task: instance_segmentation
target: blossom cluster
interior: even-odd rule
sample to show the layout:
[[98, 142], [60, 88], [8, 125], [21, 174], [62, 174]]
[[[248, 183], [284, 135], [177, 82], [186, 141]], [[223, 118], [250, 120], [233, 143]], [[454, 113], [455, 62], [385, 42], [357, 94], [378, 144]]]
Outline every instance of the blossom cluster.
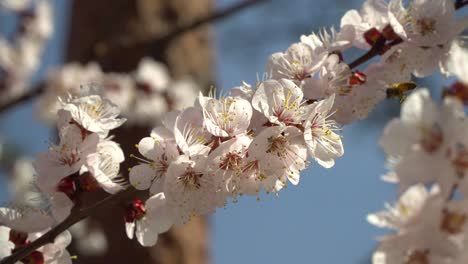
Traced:
[[56, 112], [60, 107], [60, 102], [56, 99], [66, 97], [70, 94], [79, 96], [82, 84], [94, 85], [98, 93], [118, 106], [123, 116], [128, 119], [127, 124], [135, 124], [152, 126], [157, 125], [164, 114], [169, 111], [191, 106], [200, 89], [194, 80], [188, 77], [178, 80], [171, 80], [168, 70], [166, 66], [149, 58], [143, 58], [135, 72], [127, 74], [123, 73], [104, 73], [96, 63], [90, 63], [84, 66], [77, 63], [71, 63], [50, 72], [45, 83], [45, 92], [41, 96], [37, 105], [39, 118], [48, 123], [53, 124], [57, 118]]
[[430, 98], [428, 90], [422, 88], [409, 96], [402, 106], [401, 117], [393, 120], [386, 127], [380, 142], [390, 161], [393, 170], [383, 179], [399, 184], [401, 194], [399, 200], [394, 206], [387, 206], [389, 210], [369, 215], [368, 220], [375, 225], [396, 230], [396, 233], [382, 238], [379, 247], [373, 257], [373, 263], [466, 263], [468, 259], [467, 251], [468, 227], [468, 182], [466, 178], [468, 171], [468, 143], [467, 139], [468, 123], [461, 101], [451, 96], [446, 97], [441, 108]]
[[[149, 137], [143, 138], [137, 145], [142, 161], [130, 171], [130, 183], [139, 190], [149, 190], [151, 197], [145, 202], [138, 200], [129, 206], [126, 222], [128, 235], [131, 239], [135, 234], [142, 245], [148, 246], [156, 243], [158, 233], [164, 232], [173, 224], [179, 225], [185, 222], [192, 216], [213, 212], [217, 207], [224, 206], [228, 198], [236, 200], [238, 195], [256, 195], [261, 190], [277, 193], [289, 183], [298, 184], [301, 171], [305, 169], [310, 158], [327, 168], [333, 167], [334, 159], [344, 154], [341, 139], [335, 132], [342, 125], [366, 117], [375, 105], [382, 100], [396, 95], [402, 100], [406, 91], [414, 88], [408, 88], [412, 76], [421, 77], [428, 76], [438, 69], [446, 73], [450, 63], [452, 49], [466, 25], [464, 20], [458, 21], [455, 16], [455, 7], [451, 1], [414, 0], [408, 8], [400, 0], [393, 0], [389, 2], [370, 0], [365, 2], [361, 10], [349, 10], [341, 20], [340, 30], [324, 31], [301, 37], [300, 41], [291, 45], [286, 51], [272, 54], [266, 66], [267, 79], [259, 82], [253, 87], [247, 84], [233, 88], [227, 95], [217, 98], [200, 95], [194, 107], [166, 115], [162, 126], [156, 127]], [[345, 61], [344, 52], [352, 47], [377, 50], [382, 56], [380, 61], [371, 64], [363, 71], [353, 70], [354, 65]]]
[[[90, 64], [84, 67], [71, 64], [52, 74], [40, 104], [42, 116], [57, 123], [60, 142], [38, 157], [34, 164], [37, 187], [48, 202], [49, 211], [37, 210], [36, 215], [45, 219], [30, 224], [30, 214], [25, 215], [22, 210], [12, 211], [24, 217], [0, 218], [0, 222], [9, 228], [0, 239], [0, 249], [4, 257], [34, 238], [16, 240], [15, 232], [41, 232], [67, 217], [75, 205], [80, 203], [79, 194], [100, 187], [112, 194], [125, 188], [118, 183], [120, 164], [125, 158], [122, 151], [109, 135], [109, 131], [122, 125], [125, 120], [118, 118], [120, 108], [124, 115], [135, 122], [155, 124], [154, 119], [162, 118], [162, 122], [137, 144], [138, 154], [130, 156], [140, 162], [129, 171], [129, 182], [137, 190], [148, 191], [149, 198], [144, 201], [137, 199], [128, 204], [125, 221], [127, 235], [145, 246], [155, 245], [159, 235], [174, 225], [182, 225], [194, 216], [210, 213], [243, 195], [257, 196], [261, 191], [277, 194], [289, 184], [298, 185], [302, 171], [313, 161], [326, 168], [334, 167], [335, 159], [345, 154], [339, 133], [342, 126], [366, 117], [376, 104], [387, 98], [396, 97], [404, 102], [401, 118], [391, 122], [380, 142], [393, 164], [393, 171], [385, 179], [400, 183], [402, 193], [400, 201], [388, 211], [370, 215], [369, 220], [376, 225], [396, 229], [396, 234], [383, 238], [373, 258], [373, 263], [466, 263], [464, 238], [467, 206], [464, 196], [468, 189], [464, 175], [468, 165], [466, 143], [467, 123], [461, 102], [468, 101], [466, 61], [468, 54], [459, 35], [468, 25], [466, 19], [456, 19], [454, 3], [449, 0], [413, 0], [409, 6], [399, 0], [367, 0], [360, 10], [350, 10], [342, 18], [339, 30], [331, 29], [304, 36], [285, 51], [271, 54], [266, 66], [266, 78], [252, 85], [244, 83], [224, 94], [200, 95], [187, 99], [184, 91], [195, 91], [190, 84], [171, 85], [166, 68], [145, 58], [136, 72], [130, 75], [102, 73], [98, 66]], [[415, 88], [410, 78], [427, 76], [438, 70], [447, 75], [456, 75], [460, 80], [443, 93], [447, 96], [441, 109], [437, 107], [426, 90], [419, 90], [405, 100], [406, 92]], [[364, 70], [354, 69], [364, 61], [349, 62], [345, 58], [351, 48], [363, 49], [371, 55], [381, 55], [379, 60], [371, 61]], [[63, 239], [58, 238], [58, 256], [66, 255]], [[97, 90], [84, 91], [80, 84], [98, 83]], [[166, 113], [180, 105], [186, 108]], [[20, 225], [10, 219], [23, 219]], [[42, 252], [43, 258], [50, 253]]]
[[0, 76], [2, 80], [0, 83], [0, 103], [3, 103], [24, 92], [30, 83], [32, 75], [34, 74], [40, 65], [42, 55], [45, 49], [45, 47], [53, 32], [53, 8], [50, 0], [6, 0], [0, 2], [0, 9], [11, 11], [17, 13], [19, 20], [16, 30], [11, 41], [6, 38], [0, 38]]
[[[48, 151], [39, 155], [32, 165], [37, 176], [34, 180], [35, 188], [38, 193], [35, 198], [42, 201], [36, 204], [29, 203], [29, 199], [26, 194], [15, 199], [15, 204], [9, 208], [0, 208], [0, 233], [1, 253], [0, 258], [10, 255], [13, 251], [25, 246], [39, 237], [58, 222], [62, 221], [68, 217], [75, 205], [79, 205], [82, 193], [94, 191], [100, 188], [111, 194], [117, 193], [125, 188], [120, 182], [120, 165], [125, 159], [122, 149], [109, 135], [110, 130], [117, 128], [126, 121], [122, 118], [118, 118], [119, 110], [116, 105], [94, 93], [92, 89], [83, 89], [80, 97], [70, 96], [60, 102], [57, 124], [59, 143], [51, 145]], [[55, 239], [54, 243], [49, 244], [39, 249], [23, 260], [29, 263], [71, 263], [71, 258], [65, 249], [70, 244], [71, 236], [67, 231]], [[20, 182], [16, 185], [22, 187], [26, 193], [29, 189], [24, 187], [24, 183]]]

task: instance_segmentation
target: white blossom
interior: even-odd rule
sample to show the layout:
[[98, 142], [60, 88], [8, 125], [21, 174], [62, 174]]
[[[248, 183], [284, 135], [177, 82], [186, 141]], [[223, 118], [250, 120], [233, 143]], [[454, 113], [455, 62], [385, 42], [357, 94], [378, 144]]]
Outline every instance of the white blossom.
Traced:
[[120, 169], [120, 165], [125, 159], [124, 154], [122, 150], [118, 144], [113, 141], [109, 140], [102, 140], [97, 146], [97, 152], [87, 156], [86, 166], [89, 171], [96, 180], [101, 187], [107, 192], [113, 194], [119, 191], [123, 190], [123, 186], [115, 182], [119, 176]]
[[232, 137], [247, 132], [252, 114], [252, 106], [247, 100], [237, 97], [222, 97], [218, 99], [207, 97], [200, 95], [199, 98], [199, 102], [202, 108], [204, 120], [204, 128], [214, 136], [221, 137]]
[[163, 188], [168, 168], [170, 165], [179, 155], [174, 137], [171, 132], [163, 127], [157, 127], [151, 133], [151, 137], [144, 137], [138, 144], [138, 149], [141, 155], [143, 155], [146, 160], [141, 159], [142, 163], [133, 167], [130, 172], [129, 176], [130, 178], [130, 182], [136, 189], [143, 190], [149, 189], [151, 194], [155, 194], [163, 191]]
[[341, 137], [333, 131], [339, 130], [339, 127], [334, 120], [330, 120], [330, 116], [334, 113], [330, 113], [335, 97], [333, 95], [328, 98], [314, 104], [307, 117], [304, 123], [304, 139], [310, 154], [320, 165], [326, 168], [330, 168], [335, 164], [334, 159], [343, 155], [344, 152]]
[[261, 82], [252, 99], [252, 106], [258, 111], [264, 114], [272, 124], [291, 125], [300, 123], [306, 110], [306, 107], [303, 103], [303, 91], [295, 83], [287, 79], [280, 79], [279, 81], [273, 80], [269, 80]]
[[127, 235], [131, 240], [135, 236], [140, 244], [147, 247], [155, 245], [159, 234], [167, 231], [173, 225], [173, 215], [172, 210], [168, 205], [164, 193], [158, 193], [149, 198], [144, 204], [139, 200], [132, 203], [127, 211], [126, 220], [126, 229]]
[[117, 106], [108, 100], [97, 95], [89, 95], [89, 96], [72, 99], [64, 104], [63, 109], [70, 112], [71, 116], [75, 122], [88, 131], [97, 133], [102, 137], [106, 137], [109, 131], [122, 125], [127, 120], [124, 118], [118, 118], [120, 111]]

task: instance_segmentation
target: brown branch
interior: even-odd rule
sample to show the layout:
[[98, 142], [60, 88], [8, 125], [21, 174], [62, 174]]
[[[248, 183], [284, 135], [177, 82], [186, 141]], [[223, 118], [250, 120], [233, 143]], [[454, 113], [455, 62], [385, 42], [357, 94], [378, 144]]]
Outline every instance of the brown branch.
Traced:
[[9, 110], [9, 109], [33, 99], [41, 94], [42, 94], [45, 89], [45, 84], [41, 83], [36, 87], [29, 90], [25, 92], [19, 96], [14, 98], [6, 103], [0, 104], [0, 113]]
[[218, 22], [226, 18], [256, 4], [267, 1], [265, 0], [244, 0], [228, 7], [224, 9], [213, 13], [199, 19], [177, 27], [166, 35], [154, 38], [149, 42], [156, 43], [165, 43], [172, 40], [185, 33], [208, 23], [213, 23]]
[[[231, 6], [221, 10], [215, 12], [207, 16], [178, 27], [166, 34], [162, 36], [157, 36], [154, 38], [145, 40], [145, 43], [154, 43], [153, 46], [158, 47], [165, 46], [174, 39], [180, 36], [205, 24], [218, 22], [249, 7], [267, 0], [244, 0]], [[26, 102], [35, 98], [41, 94], [45, 90], [44, 84], [40, 84], [37, 88], [31, 89], [26, 92], [20, 96], [4, 104], [0, 104], [0, 113], [8, 110], [19, 104]], [[129, 45], [128, 43], [122, 44], [120, 45]]]
[[455, 5], [455, 9], [457, 9], [457, 10], [467, 5], [468, 5], [468, 1], [466, 0], [456, 0]]
[[40, 247], [53, 242], [56, 237], [65, 231], [76, 223], [101, 210], [109, 206], [114, 205], [123, 200], [129, 198], [133, 195], [137, 194], [137, 192], [134, 188], [130, 188], [113, 195], [109, 196], [103, 200], [91, 206], [84, 209], [78, 211], [70, 216], [62, 222], [43, 235], [26, 246], [23, 247], [8, 257], [3, 259], [0, 264], [14, 264], [28, 256], [33, 252]]
[[382, 53], [383, 49], [384, 50], [386, 39], [383, 34], [377, 39], [377, 40], [370, 50], [349, 64], [350, 69], [352, 69], [368, 61], [374, 57]]

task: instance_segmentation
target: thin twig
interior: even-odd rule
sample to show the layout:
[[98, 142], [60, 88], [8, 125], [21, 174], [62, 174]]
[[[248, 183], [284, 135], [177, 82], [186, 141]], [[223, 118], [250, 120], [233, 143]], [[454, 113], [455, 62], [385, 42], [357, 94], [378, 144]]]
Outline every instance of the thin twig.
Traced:
[[124, 191], [118, 193], [114, 195], [109, 196], [103, 200], [89, 207], [76, 212], [76, 213], [69, 216], [69, 217], [36, 240], [20, 249], [8, 257], [0, 261], [0, 264], [14, 264], [28, 256], [38, 248], [45, 245], [45, 244], [52, 243], [56, 237], [65, 231], [76, 223], [101, 210], [108, 206], [113, 205], [136, 194], [137, 192], [133, 187]]

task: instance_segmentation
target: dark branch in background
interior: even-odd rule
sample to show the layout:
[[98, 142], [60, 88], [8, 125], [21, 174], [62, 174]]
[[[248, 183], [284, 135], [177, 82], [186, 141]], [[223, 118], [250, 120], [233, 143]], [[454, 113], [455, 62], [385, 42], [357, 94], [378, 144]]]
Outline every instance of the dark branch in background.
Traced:
[[16, 97], [10, 101], [0, 105], [0, 113], [6, 111], [15, 106], [29, 101], [40, 95], [45, 89], [45, 84], [41, 83], [36, 87], [30, 89], [21, 95], [17, 97]]
[[[256, 4], [267, 1], [265, 0], [245, 0], [231, 6], [211, 14], [207, 16], [178, 27], [165, 35], [161, 36], [157, 36], [151, 39], [144, 40], [144, 44], [152, 43], [151, 46], [160, 48], [165, 46], [176, 38], [188, 32], [206, 24], [218, 22], [247, 8]], [[29, 90], [20, 96], [4, 104], [0, 104], [0, 113], [4, 112], [17, 105], [33, 99], [40, 95], [45, 89], [44, 84], [40, 84], [39, 86]], [[123, 46], [133, 45], [136, 43], [114, 43], [117, 45], [125, 45]]]
[[49, 243], [53, 243], [56, 237], [65, 231], [76, 223], [84, 219], [98, 211], [105, 209], [108, 205], [114, 205], [122, 201], [131, 197], [137, 193], [136, 189], [130, 188], [114, 195], [109, 196], [103, 200], [91, 206], [81, 210], [77, 211], [62, 222], [43, 235], [26, 246], [20, 249], [8, 257], [0, 261], [0, 264], [14, 264], [28, 256], [38, 248], [45, 245]]
[[166, 35], [151, 40], [152, 43], [157, 44], [161, 43], [165, 44], [175, 39], [179, 36], [187, 32], [195, 29], [199, 27], [208, 23], [213, 23], [218, 22], [249, 7], [266, 1], [267, 0], [245, 0], [235, 4], [222, 10], [218, 11], [207, 16], [178, 27], [177, 27]]
[[455, 4], [455, 8], [458, 9], [462, 8], [463, 6], [468, 5], [468, 0], [456, 0]]

